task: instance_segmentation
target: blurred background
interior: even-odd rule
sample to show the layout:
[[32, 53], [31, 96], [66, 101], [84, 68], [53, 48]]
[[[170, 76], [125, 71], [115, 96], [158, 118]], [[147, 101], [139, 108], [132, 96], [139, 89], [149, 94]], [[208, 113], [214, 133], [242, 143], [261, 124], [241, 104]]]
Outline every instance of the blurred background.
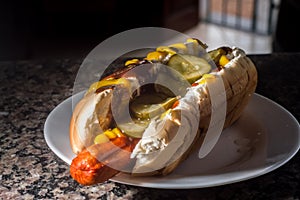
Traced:
[[134, 28], [150, 26], [170, 28], [200, 39], [212, 49], [221, 45], [239, 46], [249, 54], [268, 53], [280, 51], [298, 51], [299, 36], [297, 24], [299, 24], [299, 0], [168, 0], [158, 0], [146, 1], [141, 5], [134, 1], [111, 0], [107, 1], [93, 0], [30, 0], [22, 1], [12, 0], [0, 2], [0, 60], [13, 60], [59, 58], [83, 58], [99, 43], [109, 37], [122, 31]]

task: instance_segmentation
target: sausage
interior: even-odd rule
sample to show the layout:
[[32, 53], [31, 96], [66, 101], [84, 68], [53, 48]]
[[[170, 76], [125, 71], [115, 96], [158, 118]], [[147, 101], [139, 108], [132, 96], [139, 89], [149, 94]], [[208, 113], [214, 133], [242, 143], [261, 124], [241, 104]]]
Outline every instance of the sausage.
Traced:
[[84, 150], [75, 157], [72, 161], [70, 168], [70, 173], [73, 179], [74, 179], [79, 183], [83, 185], [91, 185], [104, 182], [108, 180], [117, 174], [122, 170], [129, 166], [130, 162], [130, 155], [135, 146], [137, 142], [136, 140], [129, 141], [127, 137], [118, 137], [110, 142], [99, 144], [95, 144], [91, 146]]

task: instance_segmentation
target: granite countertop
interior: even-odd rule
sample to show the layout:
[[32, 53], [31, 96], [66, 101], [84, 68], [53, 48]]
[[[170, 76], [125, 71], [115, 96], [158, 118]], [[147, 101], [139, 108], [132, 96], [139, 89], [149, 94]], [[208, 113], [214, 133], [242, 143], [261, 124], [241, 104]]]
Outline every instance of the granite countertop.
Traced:
[[[43, 131], [45, 120], [50, 112], [65, 99], [71, 96], [73, 84], [81, 61], [69, 59], [56, 60], [3, 62], [0, 63], [0, 169], [0, 199], [175, 199], [290, 199], [300, 199], [300, 154], [298, 153], [288, 162], [281, 167], [269, 173], [252, 179], [226, 185], [207, 188], [176, 190], [145, 188], [116, 183], [110, 181], [92, 186], [84, 186], [80, 185], [70, 177], [68, 165], [54, 154], [46, 144]], [[300, 73], [300, 53], [292, 54], [249, 55], [257, 66], [259, 78], [258, 86], [256, 92], [271, 99], [284, 107], [294, 115], [299, 122], [300, 117], [299, 90], [300, 81], [298, 77]], [[284, 132], [282, 138], [284, 139]]]

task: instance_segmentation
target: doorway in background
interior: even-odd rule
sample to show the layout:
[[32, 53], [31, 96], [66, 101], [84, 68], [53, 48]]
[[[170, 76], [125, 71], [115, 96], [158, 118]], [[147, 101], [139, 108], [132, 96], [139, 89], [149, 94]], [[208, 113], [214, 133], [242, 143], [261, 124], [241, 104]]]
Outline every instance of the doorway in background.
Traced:
[[259, 34], [270, 35], [274, 32], [276, 24], [280, 1], [281, 0], [199, 0], [200, 10], [200, 16], [201, 20], [210, 23], [216, 24], [227, 27], [248, 32], [251, 32]]

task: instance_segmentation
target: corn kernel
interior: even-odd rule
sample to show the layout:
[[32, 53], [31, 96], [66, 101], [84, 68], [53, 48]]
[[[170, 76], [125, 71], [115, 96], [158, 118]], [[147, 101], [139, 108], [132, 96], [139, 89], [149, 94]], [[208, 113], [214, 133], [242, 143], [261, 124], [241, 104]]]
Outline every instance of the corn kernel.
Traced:
[[94, 143], [97, 144], [105, 143], [111, 141], [109, 139], [105, 134], [101, 133], [102, 134], [97, 135], [94, 140]]
[[224, 67], [229, 61], [227, 57], [224, 55], [223, 55], [220, 57], [219, 64]]
[[111, 130], [107, 130], [103, 133], [110, 139], [113, 139], [117, 137], [117, 135]]
[[115, 135], [116, 133], [116, 136], [121, 137], [125, 136], [124, 135], [119, 128], [114, 128], [113, 130], [112, 128], [112, 133], [113, 131]]

